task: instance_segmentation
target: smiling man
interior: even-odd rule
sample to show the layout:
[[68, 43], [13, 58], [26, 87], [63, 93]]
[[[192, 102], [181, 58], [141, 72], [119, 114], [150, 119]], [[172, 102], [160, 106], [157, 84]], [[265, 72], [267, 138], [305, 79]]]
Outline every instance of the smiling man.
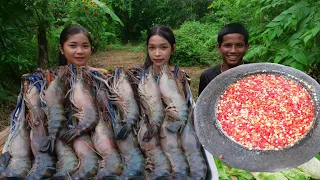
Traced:
[[217, 50], [220, 52], [222, 59], [222, 64], [212, 67], [203, 72], [200, 77], [199, 91], [199, 95], [211, 81], [217, 76], [223, 72], [229, 69], [240, 65], [246, 63], [243, 59], [243, 57], [247, 51], [249, 47], [248, 38], [249, 40], [249, 35], [247, 30], [242, 24], [238, 23], [232, 23], [225, 26], [218, 32], [218, 36], [217, 40], [218, 42], [216, 46]]

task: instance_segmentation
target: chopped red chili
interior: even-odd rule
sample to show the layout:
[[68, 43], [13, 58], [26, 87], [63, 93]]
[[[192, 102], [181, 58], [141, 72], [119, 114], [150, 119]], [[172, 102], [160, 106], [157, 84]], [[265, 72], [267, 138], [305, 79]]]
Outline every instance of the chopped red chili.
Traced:
[[307, 134], [312, 126], [314, 118], [314, 106], [311, 97], [305, 88], [294, 81], [281, 75], [269, 74], [259, 74], [248, 76], [234, 83], [228, 87], [220, 99], [217, 110], [217, 117], [223, 131], [233, 140], [249, 149], [272, 150], [276, 150], [291, 146]]

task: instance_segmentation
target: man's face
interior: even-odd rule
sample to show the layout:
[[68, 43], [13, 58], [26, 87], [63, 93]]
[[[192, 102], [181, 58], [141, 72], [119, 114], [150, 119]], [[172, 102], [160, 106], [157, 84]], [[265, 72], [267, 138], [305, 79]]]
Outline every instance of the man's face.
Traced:
[[245, 44], [244, 36], [241, 34], [235, 33], [231, 33], [233, 34], [228, 34], [223, 36], [223, 41], [220, 46], [218, 43], [217, 45], [217, 49], [220, 53], [223, 59], [223, 64], [227, 65], [230, 67], [234, 67], [243, 63], [243, 57], [247, 51], [249, 47], [249, 44]]

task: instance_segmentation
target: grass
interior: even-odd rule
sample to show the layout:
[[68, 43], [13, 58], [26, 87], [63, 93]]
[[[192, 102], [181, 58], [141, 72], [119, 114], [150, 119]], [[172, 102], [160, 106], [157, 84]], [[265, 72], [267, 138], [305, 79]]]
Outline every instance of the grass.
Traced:
[[143, 44], [134, 45], [130, 44], [123, 45], [121, 44], [110, 44], [112, 45], [108, 45], [107, 48], [107, 49], [114, 50], [120, 50], [134, 52], [141, 52], [145, 51], [145, 45]]

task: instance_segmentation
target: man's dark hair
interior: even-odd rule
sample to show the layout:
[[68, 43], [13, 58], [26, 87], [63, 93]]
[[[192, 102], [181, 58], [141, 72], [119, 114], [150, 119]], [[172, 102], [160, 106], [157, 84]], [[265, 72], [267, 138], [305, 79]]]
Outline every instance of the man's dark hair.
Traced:
[[225, 25], [218, 33], [217, 42], [218, 40], [219, 45], [221, 45], [223, 41], [223, 36], [228, 35], [226, 34], [231, 34], [235, 33], [242, 34], [244, 37], [245, 44], [248, 44], [249, 36], [249, 34], [246, 28], [240, 23], [232, 23]]

